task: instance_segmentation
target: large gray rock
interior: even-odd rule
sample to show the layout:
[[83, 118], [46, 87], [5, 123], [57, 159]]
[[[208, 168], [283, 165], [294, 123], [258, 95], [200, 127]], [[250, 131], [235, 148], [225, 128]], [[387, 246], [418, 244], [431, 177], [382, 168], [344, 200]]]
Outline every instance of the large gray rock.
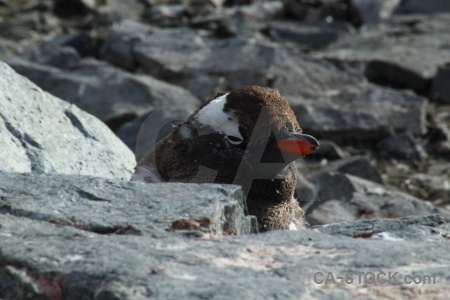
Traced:
[[[218, 235], [205, 229], [165, 231], [174, 218], [202, 218], [204, 214], [211, 217], [211, 223], [223, 228], [223, 220], [230, 220], [237, 225], [240, 220], [247, 224], [248, 218], [243, 218], [242, 193], [237, 186], [181, 184], [159, 184], [147, 185], [79, 176], [57, 175], [10, 174], [0, 173], [0, 238], [0, 298], [5, 299], [181, 299], [280, 299], [310, 298], [315, 299], [366, 299], [372, 295], [389, 295], [396, 298], [423, 297], [430, 299], [446, 299], [449, 292], [450, 272], [448, 267], [449, 237], [450, 229], [439, 216], [393, 220], [357, 222], [299, 231], [278, 231], [256, 235]], [[381, 273], [380, 279], [388, 279], [388, 273], [396, 274], [392, 283], [369, 284], [362, 275], [360, 284], [358, 272]], [[405, 284], [416, 274], [428, 284]], [[344, 284], [340, 276], [352, 279], [351, 283]]]
[[[128, 119], [141, 115], [151, 109], [175, 106], [193, 109], [201, 103], [188, 91], [179, 87], [169, 84], [145, 75], [134, 75], [100, 61], [92, 59], [85, 59], [73, 64], [69, 69], [61, 69], [34, 63], [13, 57], [8, 57], [7, 61], [17, 72], [31, 80], [44, 90], [60, 98], [77, 105], [82, 109], [94, 115], [112, 127], [121, 125], [120, 120], [123, 115], [131, 115]], [[33, 57], [40, 62], [40, 55], [28, 57]]]
[[7, 64], [0, 62], [0, 139], [1, 143], [0, 170], [11, 172], [57, 173], [89, 175], [103, 177], [128, 179], [135, 163], [134, 155], [104, 124], [94, 117], [82, 111], [77, 107], [61, 100], [43, 91], [28, 80], [14, 72]]
[[129, 228], [138, 234], [149, 235], [163, 233], [167, 230], [178, 230], [205, 231], [215, 234], [242, 234], [256, 232], [256, 218], [244, 216], [246, 210], [243, 193], [239, 186], [225, 185], [187, 184], [175, 183], [157, 184], [131, 183], [84, 176], [53, 174], [33, 175], [0, 173], [1, 182], [0, 199], [0, 212], [18, 216], [24, 216], [31, 219], [80, 228], [85, 230], [102, 234], [111, 233]]

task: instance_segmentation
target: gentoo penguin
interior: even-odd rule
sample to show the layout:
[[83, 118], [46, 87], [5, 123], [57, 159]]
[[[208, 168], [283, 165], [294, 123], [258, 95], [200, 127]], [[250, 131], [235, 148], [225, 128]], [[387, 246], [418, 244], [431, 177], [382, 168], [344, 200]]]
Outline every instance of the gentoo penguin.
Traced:
[[175, 126], [170, 134], [155, 145], [142, 159], [137, 165], [131, 180], [150, 182], [209, 182], [242, 185], [246, 198], [248, 213], [257, 217], [260, 232], [282, 229], [303, 229], [303, 212], [294, 196], [297, 178], [296, 159], [317, 149], [319, 145], [314, 137], [303, 134], [294, 114], [284, 97], [276, 90], [258, 86], [245, 86], [219, 95], [205, 103], [182, 123]]

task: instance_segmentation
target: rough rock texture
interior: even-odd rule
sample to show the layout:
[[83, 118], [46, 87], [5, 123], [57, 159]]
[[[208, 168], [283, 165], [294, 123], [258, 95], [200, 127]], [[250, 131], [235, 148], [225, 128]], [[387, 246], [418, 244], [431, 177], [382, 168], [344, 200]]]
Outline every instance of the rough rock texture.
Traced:
[[318, 193], [317, 198], [303, 206], [306, 211], [313, 211], [307, 217], [308, 222], [313, 225], [318, 224], [325, 224], [330, 222], [339, 222], [347, 220], [355, 220], [361, 218], [381, 218], [404, 217], [412, 215], [423, 215], [437, 213], [450, 217], [450, 212], [435, 206], [430, 203], [382, 185], [350, 175], [340, 173], [326, 172], [323, 171], [312, 175], [312, 182], [314, 183]]
[[[243, 193], [238, 186], [204, 185], [172, 183], [146, 185], [142, 183], [129, 183], [85, 176], [46, 174], [38, 175], [0, 173], [2, 184], [0, 190], [0, 211], [11, 215], [73, 227], [101, 234], [120, 233], [122, 229], [125, 235], [129, 231], [138, 235], [158, 234], [166, 230], [203, 230], [216, 234], [242, 234], [255, 232], [256, 224], [255, 218], [244, 216], [244, 208]], [[196, 222], [201, 225], [195, 228]], [[171, 223], [179, 220], [176, 224]]]
[[0, 170], [10, 172], [52, 173], [75, 174], [128, 179], [135, 163], [134, 155], [105, 125], [92, 116], [82, 111], [75, 106], [61, 100], [43, 91], [28, 80], [17, 74], [5, 63], [0, 62], [0, 138], [1, 142]]
[[[161, 217], [169, 214], [174, 218], [199, 217], [212, 212], [226, 218], [228, 212], [249, 226], [248, 219], [242, 219], [241, 190], [235, 186], [175, 184], [146, 185], [68, 175], [14, 175], [2, 173], [0, 177], [4, 184], [0, 192], [0, 237], [0, 298], [5, 299], [123, 299], [183, 298], [192, 299], [242, 297], [250, 299], [285, 299], [312, 298], [367, 299], [368, 294], [394, 298], [444, 299], [449, 290], [449, 271], [447, 259], [450, 229], [439, 216], [336, 224], [300, 231], [279, 231], [257, 235], [226, 236], [216, 235], [199, 230], [166, 231], [170, 218]], [[370, 284], [370, 277], [359, 276], [356, 272], [397, 272], [391, 284]], [[407, 284], [409, 276], [418, 274], [417, 280], [428, 280], [423, 284]], [[344, 284], [340, 276], [354, 279], [351, 283]], [[177, 194], [186, 196], [186, 202], [178, 201]], [[219, 225], [221, 218], [216, 217], [211, 224]], [[29, 186], [28, 194], [23, 194], [23, 186]], [[229, 206], [236, 207], [230, 213]]]

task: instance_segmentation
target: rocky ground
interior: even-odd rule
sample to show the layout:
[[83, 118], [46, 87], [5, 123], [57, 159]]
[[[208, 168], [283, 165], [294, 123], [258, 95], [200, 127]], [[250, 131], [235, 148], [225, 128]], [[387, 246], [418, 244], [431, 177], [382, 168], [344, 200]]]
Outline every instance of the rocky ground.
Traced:
[[[450, 3], [442, 0], [364, 0], [206, 1], [100, 0], [0, 0], [0, 299], [218, 299], [241, 298], [258, 299], [447, 299], [450, 289], [450, 243], [450, 89]], [[168, 123], [183, 119], [215, 93], [248, 84], [276, 87], [288, 100], [305, 132], [319, 138], [321, 150], [299, 162], [298, 196], [311, 227], [305, 231], [255, 234], [255, 218], [246, 215], [240, 188], [234, 186], [182, 184], [141, 185], [127, 182], [135, 162], [171, 127]], [[386, 284], [359, 280], [357, 272], [398, 272], [397, 281]], [[354, 274], [352, 283], [337, 279], [321, 283], [330, 274], [335, 277]], [[419, 283], [404, 282], [413, 273]], [[435, 278], [435, 283], [427, 284], [426, 278]]]

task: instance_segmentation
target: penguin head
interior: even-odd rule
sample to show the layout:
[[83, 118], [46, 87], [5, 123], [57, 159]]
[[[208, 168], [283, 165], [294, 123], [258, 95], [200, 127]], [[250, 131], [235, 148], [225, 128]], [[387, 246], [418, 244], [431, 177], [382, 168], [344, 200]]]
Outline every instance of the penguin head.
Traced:
[[230, 147], [236, 147], [246, 150], [250, 157], [258, 159], [260, 163], [277, 163], [286, 165], [303, 155], [308, 154], [318, 149], [319, 145], [316, 139], [309, 135], [303, 134], [294, 113], [283, 96], [277, 91], [269, 88], [257, 86], [245, 86], [217, 96], [207, 102], [194, 113], [187, 121], [197, 129], [199, 135], [214, 135]]

